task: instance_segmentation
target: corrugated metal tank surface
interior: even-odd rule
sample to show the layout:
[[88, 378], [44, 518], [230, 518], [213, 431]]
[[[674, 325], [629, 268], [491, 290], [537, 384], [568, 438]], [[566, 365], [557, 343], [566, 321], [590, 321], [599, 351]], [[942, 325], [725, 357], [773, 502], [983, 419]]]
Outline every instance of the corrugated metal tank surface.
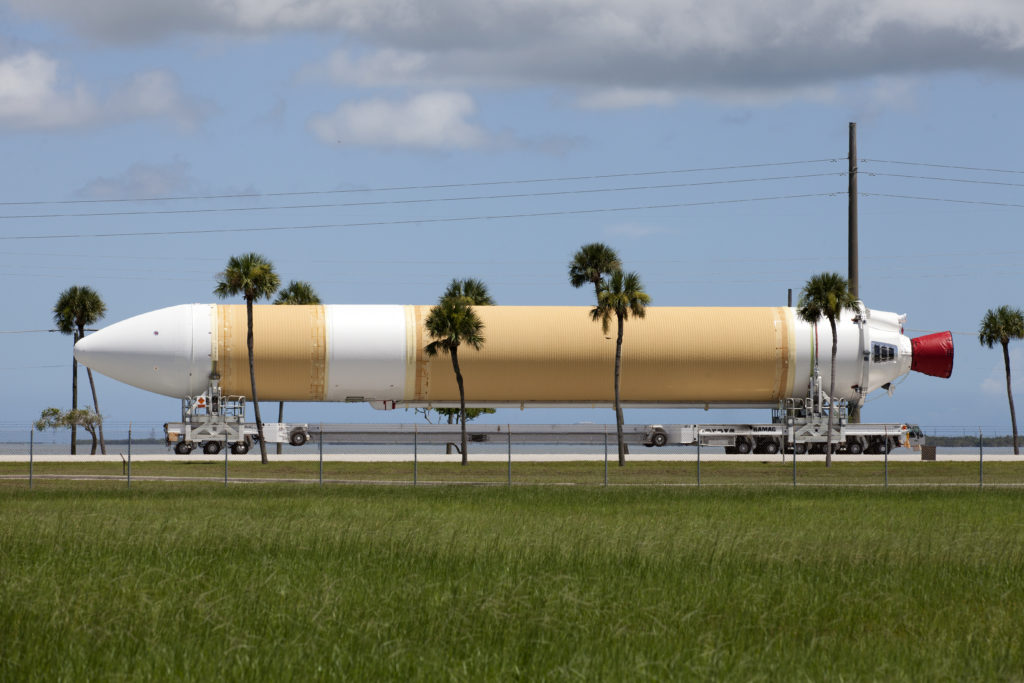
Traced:
[[[257, 392], [261, 400], [318, 401], [323, 399], [325, 382], [325, 315], [323, 306], [254, 306], [254, 353]], [[251, 393], [248, 360], [246, 307], [242, 305], [218, 305], [215, 330], [218, 366], [224, 394], [247, 396]]]
[[[625, 402], [772, 402], [790, 394], [792, 387], [793, 320], [790, 312], [782, 308], [648, 308], [646, 318], [626, 321], [622, 354], [621, 397]], [[484, 325], [485, 346], [478, 352], [464, 346], [458, 351], [469, 401], [604, 402], [612, 401], [616, 321], [605, 335], [599, 323], [590, 319], [590, 307], [499, 307], [476, 307]], [[428, 358], [422, 349], [430, 341], [422, 324], [430, 307], [416, 307], [416, 384], [408, 401], [458, 401], [458, 391], [449, 357]]]

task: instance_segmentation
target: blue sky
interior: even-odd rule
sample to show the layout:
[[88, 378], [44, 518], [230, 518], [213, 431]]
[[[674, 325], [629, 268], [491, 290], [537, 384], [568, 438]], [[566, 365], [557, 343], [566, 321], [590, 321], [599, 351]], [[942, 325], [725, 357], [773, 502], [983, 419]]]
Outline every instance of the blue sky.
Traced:
[[[949, 381], [912, 374], [891, 397], [872, 397], [865, 419], [1009, 429], [1001, 353], [980, 347], [974, 332], [987, 307], [1024, 304], [1024, 242], [1017, 236], [1024, 213], [1024, 142], [1020, 130], [1024, 60], [1024, 6], [1008, 1], [796, 2], [617, 0], [523, 2], [208, 0], [0, 0], [0, 275], [7, 291], [0, 334], [3, 428], [28, 424], [47, 405], [70, 405], [70, 338], [26, 331], [50, 328], [52, 304], [65, 286], [88, 283], [108, 302], [105, 324], [167, 305], [213, 301], [214, 277], [230, 255], [253, 250], [271, 257], [284, 279], [308, 279], [329, 303], [432, 303], [451, 277], [480, 276], [504, 304], [589, 304], [591, 294], [568, 287], [565, 264], [579, 244], [600, 239], [616, 247], [659, 305], [779, 305], [814, 272], [846, 269], [846, 165], [848, 122], [857, 121], [860, 165], [861, 296], [869, 307], [907, 313], [910, 335], [948, 329], [956, 332], [957, 364]], [[99, 378], [100, 404], [110, 424], [160, 423], [177, 415], [177, 403]], [[303, 405], [289, 414], [313, 421], [414, 420], [412, 413], [382, 414], [357, 405]], [[497, 422], [612, 421], [611, 411], [499, 412]], [[633, 412], [626, 420], [670, 422], [766, 418], [759, 413]], [[1024, 378], [1024, 344], [1012, 350], [1015, 376]]]

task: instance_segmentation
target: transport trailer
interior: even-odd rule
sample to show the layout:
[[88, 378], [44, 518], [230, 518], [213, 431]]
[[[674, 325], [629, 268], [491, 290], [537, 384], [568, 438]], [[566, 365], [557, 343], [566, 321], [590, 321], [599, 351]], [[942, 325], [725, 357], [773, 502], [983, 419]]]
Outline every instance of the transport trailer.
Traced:
[[[198, 447], [207, 455], [218, 454], [226, 443], [232, 454], [246, 454], [256, 441], [257, 429], [256, 424], [245, 422], [245, 396], [223, 396], [217, 383], [213, 381], [207, 391], [200, 395], [183, 399], [181, 421], [164, 423], [165, 441], [178, 455], [186, 455]], [[309, 440], [309, 424], [265, 422], [263, 426], [264, 440], [269, 443], [288, 443], [294, 446], [302, 446]]]
[[[658, 447], [672, 445], [696, 446], [699, 438], [701, 446], [724, 447], [726, 454], [774, 454], [784, 450], [789, 453], [825, 453], [826, 440], [801, 440], [785, 423], [767, 424], [726, 424], [650, 425], [643, 442], [646, 447]], [[883, 423], [879, 424], [845, 424], [833, 429], [832, 452], [854, 455], [863, 453], [880, 454], [902, 447], [916, 448], [923, 444], [924, 438], [919, 426], [902, 423]]]

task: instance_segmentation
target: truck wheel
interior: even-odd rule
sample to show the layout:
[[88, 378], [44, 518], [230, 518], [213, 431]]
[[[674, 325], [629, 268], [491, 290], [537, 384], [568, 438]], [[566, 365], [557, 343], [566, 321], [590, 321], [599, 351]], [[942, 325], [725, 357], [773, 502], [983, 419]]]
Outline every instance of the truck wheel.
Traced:
[[174, 450], [176, 454], [181, 455], [187, 455], [191, 452], [192, 448], [191, 444], [185, 441], [180, 441], [175, 444]]
[[853, 455], [858, 455], [863, 453], [863, 446], [860, 439], [855, 438], [847, 441], [846, 446], [846, 453]]
[[208, 441], [203, 444], [203, 450], [204, 454], [210, 455], [214, 455], [220, 452], [221, 448], [220, 442], [216, 441]]
[[652, 445], [656, 447], [664, 447], [667, 443], [667, 436], [664, 432], [658, 431], [653, 434], [651, 441]]
[[795, 454], [800, 455], [807, 453], [807, 444], [804, 442], [795, 443], [793, 449]]
[[289, 441], [290, 445], [297, 447], [304, 445], [307, 441], [308, 437], [306, 433], [301, 429], [294, 429], [289, 436]]
[[763, 453], [768, 454], [775, 454], [779, 452], [780, 446], [777, 440], [773, 439], [768, 439], [763, 442], [761, 449]]
[[248, 453], [249, 449], [249, 445], [247, 441], [241, 442], [235, 442], [231, 444], [231, 453], [234, 454], [239, 455]]
[[735, 447], [735, 452], [738, 454], [749, 454], [752, 449], [750, 441], [743, 437], [741, 437], [736, 440]]

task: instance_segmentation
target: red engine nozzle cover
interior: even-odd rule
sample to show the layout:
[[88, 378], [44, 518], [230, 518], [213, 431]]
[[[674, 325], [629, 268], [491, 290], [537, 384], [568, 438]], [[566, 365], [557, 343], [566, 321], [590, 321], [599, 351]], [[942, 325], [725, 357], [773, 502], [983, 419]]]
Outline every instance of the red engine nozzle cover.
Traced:
[[927, 375], [945, 378], [950, 378], [953, 369], [954, 349], [951, 332], [945, 331], [911, 339], [912, 349], [912, 361], [911, 370]]

